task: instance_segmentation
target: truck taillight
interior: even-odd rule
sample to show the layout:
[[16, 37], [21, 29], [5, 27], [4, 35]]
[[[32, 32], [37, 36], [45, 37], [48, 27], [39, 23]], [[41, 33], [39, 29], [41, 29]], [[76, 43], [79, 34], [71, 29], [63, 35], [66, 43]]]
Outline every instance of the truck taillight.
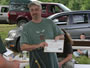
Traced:
[[11, 12], [10, 10], [9, 15], [16, 15], [16, 12], [12, 11]]
[[8, 11], [8, 13], [8, 18], [10, 15]]
[[8, 17], [9, 19], [10, 15], [16, 15], [16, 12], [12, 11], [10, 12], [8, 12]]

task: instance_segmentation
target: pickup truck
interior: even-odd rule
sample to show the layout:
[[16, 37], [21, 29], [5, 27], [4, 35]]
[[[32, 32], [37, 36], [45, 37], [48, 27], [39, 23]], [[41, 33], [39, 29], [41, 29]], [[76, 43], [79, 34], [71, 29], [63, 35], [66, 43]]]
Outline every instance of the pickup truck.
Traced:
[[[9, 24], [17, 24], [19, 26], [26, 23], [32, 19], [30, 14], [29, 9], [27, 6], [27, 4], [23, 4], [22, 2], [22, 4], [16, 3], [11, 3], [10, 5], [10, 9], [8, 13]], [[67, 12], [71, 11], [71, 10], [62, 4], [60, 3], [53, 3], [41, 2], [42, 8], [42, 17], [46, 18], [47, 17], [53, 14], [61, 12]]]
[[7, 5], [0, 5], [0, 24], [3, 24], [8, 23], [8, 14], [9, 6]]

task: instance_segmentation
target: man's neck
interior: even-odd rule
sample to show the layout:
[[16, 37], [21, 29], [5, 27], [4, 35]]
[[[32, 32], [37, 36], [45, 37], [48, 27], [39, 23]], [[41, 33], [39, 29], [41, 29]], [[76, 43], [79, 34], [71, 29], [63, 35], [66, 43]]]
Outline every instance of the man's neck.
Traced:
[[38, 18], [40, 19], [32, 19], [32, 22], [36, 23], [40, 23], [42, 20], [42, 18]]

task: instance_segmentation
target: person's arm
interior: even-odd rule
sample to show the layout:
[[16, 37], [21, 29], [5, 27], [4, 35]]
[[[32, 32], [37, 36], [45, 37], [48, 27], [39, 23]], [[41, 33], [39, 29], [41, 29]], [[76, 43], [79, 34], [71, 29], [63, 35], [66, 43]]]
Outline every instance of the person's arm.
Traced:
[[83, 54], [83, 53], [80, 49], [76, 50], [81, 54]]
[[0, 56], [0, 68], [19, 68], [19, 66], [20, 62], [18, 61], [7, 61], [2, 55], [1, 53]]
[[24, 50], [29, 51], [33, 50], [37, 48], [44, 47], [48, 45], [46, 42], [42, 42], [39, 44], [33, 44], [35, 45], [25, 44], [21, 45], [21, 50]]
[[4, 68], [2, 67], [5, 66], [6, 62], [4, 61], [6, 61], [3, 57], [1, 53], [0, 55], [0, 68]]
[[72, 54], [68, 54], [68, 55], [65, 59], [60, 62], [59, 63], [59, 67], [60, 67], [65, 63], [69, 61], [71, 58], [72, 60]]

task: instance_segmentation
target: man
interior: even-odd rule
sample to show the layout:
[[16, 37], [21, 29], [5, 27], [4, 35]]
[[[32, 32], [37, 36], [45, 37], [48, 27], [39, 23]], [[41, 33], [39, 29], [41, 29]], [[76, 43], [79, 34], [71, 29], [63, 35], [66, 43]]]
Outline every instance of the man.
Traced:
[[8, 61], [3, 57], [3, 53], [6, 52], [6, 48], [5, 48], [1, 39], [0, 37], [0, 68], [19, 68], [19, 62], [17, 61]]
[[74, 68], [74, 63], [72, 61], [72, 52], [73, 54], [72, 45], [73, 43], [71, 38], [69, 34], [64, 30], [63, 31], [65, 34], [64, 45], [64, 49], [63, 53], [57, 53], [57, 55], [59, 63], [59, 68]]
[[[87, 57], [88, 50], [82, 49], [77, 49], [77, 51], [73, 52], [74, 56], [76, 57], [80, 57], [82, 55], [86, 55]], [[86, 36], [83, 32], [80, 36], [81, 41], [82, 40], [86, 39]]]
[[45, 46], [49, 46], [48, 45], [45, 41], [45, 39], [56, 39], [54, 40], [64, 39], [64, 37], [63, 33], [51, 20], [47, 19], [41, 17], [42, 9], [41, 5], [38, 1], [35, 1], [31, 2], [28, 6], [30, 11], [31, 17], [32, 15], [32, 20], [26, 24], [24, 25], [20, 40], [21, 48], [21, 50], [24, 50], [29, 51], [30, 57], [30, 68], [58, 68], [58, 66], [57, 57], [55, 53], [45, 53], [43, 50]]

